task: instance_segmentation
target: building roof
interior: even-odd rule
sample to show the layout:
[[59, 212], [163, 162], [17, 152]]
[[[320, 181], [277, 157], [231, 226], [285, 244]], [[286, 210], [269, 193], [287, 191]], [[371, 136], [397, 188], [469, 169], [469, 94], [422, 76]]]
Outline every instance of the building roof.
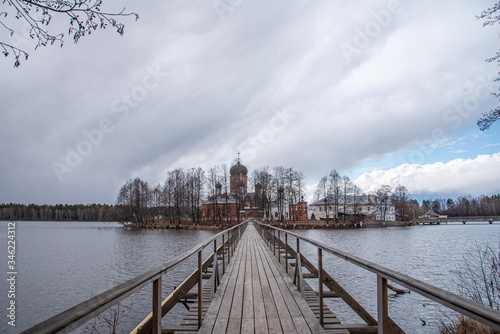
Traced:
[[432, 216], [437, 217], [440, 215], [435, 212], [436, 211], [430, 210], [429, 210], [424, 214], [427, 216]]
[[[355, 202], [354, 200], [356, 197], [357, 203], [362, 204], [376, 204], [377, 200], [376, 196], [370, 195], [362, 195], [358, 196], [348, 195], [347, 197], [346, 195], [347, 204], [351, 204]], [[310, 206], [324, 206], [325, 204], [325, 198], [313, 202], [308, 205]], [[334, 205], [335, 203], [333, 196], [329, 196], [328, 199], [327, 204], [330, 205]], [[344, 204], [344, 197], [342, 196], [338, 198], [338, 204]]]
[[246, 167], [240, 163], [239, 159], [237, 163], [230, 168], [230, 174], [231, 176], [240, 175], [247, 176], [248, 171]]

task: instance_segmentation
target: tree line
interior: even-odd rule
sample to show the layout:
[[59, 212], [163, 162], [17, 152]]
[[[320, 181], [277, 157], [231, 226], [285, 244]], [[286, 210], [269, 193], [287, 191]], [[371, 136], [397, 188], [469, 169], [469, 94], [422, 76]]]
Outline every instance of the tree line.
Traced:
[[[189, 221], [196, 225], [202, 221], [201, 212], [201, 206], [207, 199], [212, 199], [212, 205], [223, 204], [228, 204], [228, 198], [222, 199], [222, 203], [218, 203], [217, 190], [219, 186], [222, 193], [230, 193], [230, 168], [225, 164], [212, 166], [206, 173], [201, 167], [186, 169], [179, 168], [168, 172], [164, 183], [152, 186], [140, 178], [130, 179], [121, 188], [118, 195], [116, 205], [123, 209], [123, 214], [120, 218], [140, 226], [153, 222], [163, 220], [178, 224], [184, 221]], [[304, 174], [291, 168], [280, 166], [271, 168], [266, 166], [256, 169], [249, 175], [248, 192], [255, 192], [259, 188], [265, 216], [270, 217], [272, 202], [279, 203], [283, 206], [284, 200], [295, 204], [305, 196]], [[212, 217], [213, 224], [221, 223], [227, 220], [229, 210], [222, 210], [220, 215]]]
[[64, 204], [50, 205], [22, 204], [11, 203], [7, 204], [0, 204], [0, 220], [21, 221], [117, 221], [120, 215], [120, 208], [112, 205], [102, 204], [89, 204], [85, 205], [81, 204], [73, 205]]
[[465, 197], [461, 196], [454, 200], [450, 198], [446, 199], [442, 198], [428, 199], [422, 201], [421, 210], [422, 213], [432, 210], [439, 214], [447, 215], [451, 217], [470, 216], [500, 216], [500, 194], [496, 194], [498, 195], [473, 197], [469, 195]]
[[[164, 183], [152, 186], [140, 178], [130, 179], [121, 188], [117, 197], [116, 205], [100, 204], [59, 204], [55, 205], [19, 204], [0, 204], [0, 220], [31, 221], [109, 221], [134, 222], [140, 226], [152, 221], [165, 220], [179, 224], [183, 221], [191, 221], [194, 225], [201, 222], [201, 205], [209, 198], [216, 198], [218, 183], [221, 187], [222, 193], [230, 193], [230, 175], [228, 166], [223, 164], [211, 167], [206, 173], [201, 167], [186, 169], [178, 168], [168, 172]], [[408, 189], [402, 185], [394, 187], [384, 184], [373, 192], [365, 193], [346, 176], [333, 169], [330, 173], [319, 180], [314, 195], [315, 200], [327, 198], [335, 213], [342, 212], [357, 212], [367, 194], [377, 198], [375, 204], [384, 221], [385, 214], [390, 206], [394, 206], [396, 212], [397, 220], [410, 221], [424, 214], [431, 209], [437, 213], [450, 216], [500, 216], [500, 194], [480, 197], [461, 196], [454, 200], [441, 198], [423, 200], [421, 205], [412, 196]], [[252, 170], [248, 178], [248, 192], [255, 192], [258, 184], [265, 218], [270, 219], [272, 205], [276, 206], [281, 217], [286, 210], [285, 203], [296, 203], [303, 199], [306, 191], [303, 172], [281, 166], [271, 167], [266, 166]], [[223, 210], [222, 215], [211, 217], [214, 224], [220, 224], [227, 219], [227, 210]], [[212, 200], [213, 205], [227, 203], [227, 198], [221, 203]], [[338, 216], [332, 212], [332, 219], [339, 220]]]

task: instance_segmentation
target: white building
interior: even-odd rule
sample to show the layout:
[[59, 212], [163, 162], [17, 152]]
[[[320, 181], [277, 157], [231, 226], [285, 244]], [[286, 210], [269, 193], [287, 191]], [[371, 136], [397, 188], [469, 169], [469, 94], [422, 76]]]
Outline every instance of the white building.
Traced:
[[341, 219], [352, 220], [362, 221], [363, 220], [383, 220], [384, 213], [385, 211], [385, 221], [396, 221], [395, 207], [389, 203], [385, 205], [379, 204], [377, 197], [372, 195], [361, 195], [359, 196], [347, 196], [347, 202], [344, 206], [344, 198], [339, 198], [338, 203], [337, 210], [335, 210], [335, 202], [333, 198], [329, 196], [328, 201], [324, 198], [309, 204], [309, 219], [324, 220], [329, 219], [333, 220], [337, 217]]

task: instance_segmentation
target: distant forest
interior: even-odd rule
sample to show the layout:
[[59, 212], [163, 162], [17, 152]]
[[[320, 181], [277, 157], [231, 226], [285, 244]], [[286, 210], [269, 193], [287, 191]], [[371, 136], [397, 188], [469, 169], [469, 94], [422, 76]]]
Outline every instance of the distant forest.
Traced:
[[27, 205], [10, 203], [11, 204], [0, 204], [0, 220], [17, 221], [120, 221], [120, 217], [121, 207], [104, 204], [84, 204], [70, 205], [66, 204], [50, 205], [41, 205], [31, 204]]
[[470, 196], [464, 197], [459, 197], [455, 200], [449, 198], [447, 199], [439, 198], [434, 200], [430, 199], [422, 201], [421, 212], [424, 213], [431, 209], [437, 213], [447, 215], [451, 217], [468, 216], [500, 216], [500, 194], [490, 196], [482, 196], [474, 198]]
[[[54, 205], [39, 205], [33, 204], [27, 205], [10, 203], [8, 204], [0, 204], [0, 220], [11, 221], [122, 221], [126, 221], [126, 210], [122, 205], [90, 204], [85, 205], [81, 204], [75, 205], [62, 204]], [[494, 196], [466, 197], [458, 197], [456, 200], [439, 198], [423, 200], [420, 206], [416, 200], [410, 200], [417, 206], [413, 206], [419, 211], [416, 215], [422, 215], [426, 212], [431, 209], [440, 214], [445, 214], [451, 217], [456, 216], [500, 216], [500, 195], [492, 195]]]

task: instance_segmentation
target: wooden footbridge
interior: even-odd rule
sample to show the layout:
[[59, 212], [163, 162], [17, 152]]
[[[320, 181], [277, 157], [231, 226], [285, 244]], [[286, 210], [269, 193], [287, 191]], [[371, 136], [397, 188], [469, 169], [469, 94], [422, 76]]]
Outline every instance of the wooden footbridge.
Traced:
[[[28, 333], [65, 333], [77, 328], [107, 309], [148, 285], [153, 284], [152, 313], [133, 330], [132, 334], [151, 333], [309, 333], [404, 333], [390, 318], [387, 301], [387, 291], [388, 279], [456, 311], [490, 326], [500, 331], [500, 312], [486, 307], [415, 279], [285, 230], [256, 223], [244, 223], [219, 233], [172, 260], [61, 313], [23, 332]], [[377, 316], [373, 317], [323, 269], [323, 252], [333, 254], [377, 275], [377, 295], [372, 297], [377, 301]], [[199, 265], [188, 278], [162, 301], [162, 281], [176, 266], [192, 256], [197, 256]], [[359, 324], [342, 324], [334, 313], [324, 305], [324, 298], [340, 298], [356, 312], [364, 322]], [[192, 305], [189, 310], [176, 326], [162, 326], [162, 318], [179, 302]], [[316, 266], [300, 253], [301, 244], [305, 242], [316, 247], [318, 251]], [[202, 260], [202, 251], [213, 246], [213, 251], [206, 259]], [[306, 281], [317, 280], [318, 291], [314, 291]]]
[[432, 225], [436, 224], [437, 225], [443, 223], [447, 224], [449, 222], [462, 222], [462, 224], [466, 224], [468, 222], [482, 222], [492, 224], [495, 222], [500, 222], [500, 216], [466, 216], [462, 217], [457, 217], [435, 218], [418, 218], [415, 223], [425, 225], [427, 224]]

